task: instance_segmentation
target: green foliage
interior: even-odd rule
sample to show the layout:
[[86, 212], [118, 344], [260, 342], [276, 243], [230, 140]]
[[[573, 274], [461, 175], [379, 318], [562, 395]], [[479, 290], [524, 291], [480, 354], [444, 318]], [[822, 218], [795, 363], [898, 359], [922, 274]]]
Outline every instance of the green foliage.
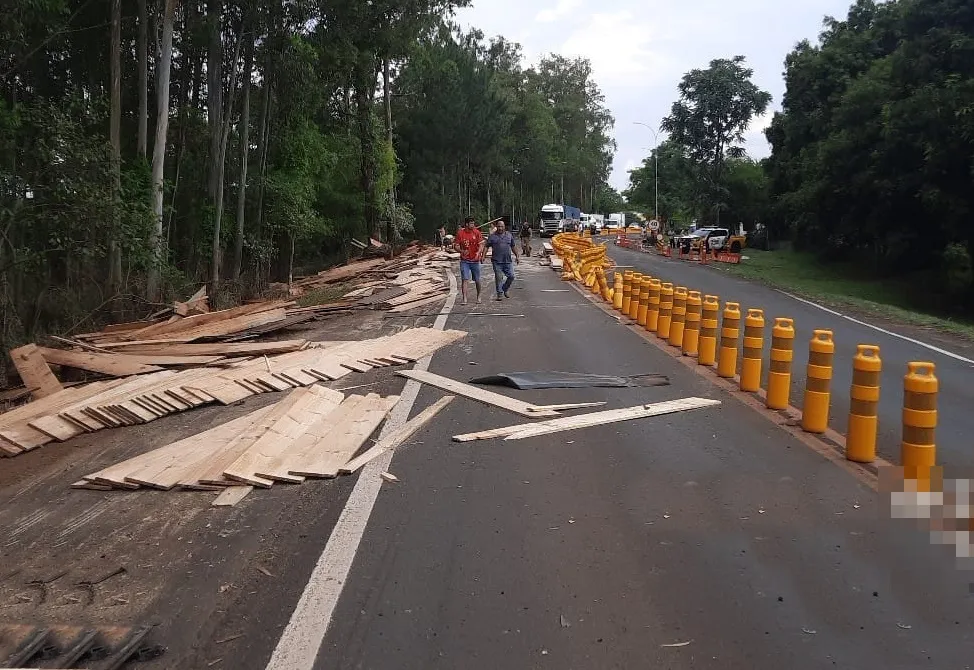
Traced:
[[662, 128], [669, 133], [673, 141], [684, 148], [688, 156], [696, 165], [709, 167], [702, 176], [708, 177], [715, 186], [719, 186], [722, 169], [727, 157], [740, 158], [744, 152], [739, 145], [752, 119], [764, 113], [771, 101], [771, 95], [759, 89], [751, 80], [753, 70], [744, 66], [744, 56], [736, 56], [731, 59], [714, 59], [707, 69], [695, 69], [686, 74], [679, 85], [680, 99], [672, 105], [671, 114], [663, 120]]
[[429, 237], [439, 225], [456, 226], [468, 213], [483, 219], [504, 215], [535, 220], [542, 205], [560, 199], [562, 179], [567, 203], [597, 211], [602, 205], [599, 196], [606, 185], [613, 146], [608, 134], [612, 121], [586, 61], [552, 57], [543, 59], [537, 68], [521, 69], [519, 47], [500, 38], [486, 44], [480, 32], [465, 33], [445, 23], [421, 42], [396, 78], [394, 104], [398, 153], [403, 167], [402, 198], [413, 204], [419, 234]]
[[887, 276], [936, 271], [950, 284], [953, 300], [963, 295], [972, 308], [968, 264], [974, 242], [974, 194], [970, 187], [974, 164], [974, 33], [969, 3], [962, 0], [893, 0], [884, 3], [857, 0], [844, 20], [827, 19], [818, 44], [802, 43], [786, 58], [786, 89], [782, 113], [776, 115], [767, 134], [774, 150], [769, 167], [776, 225], [792, 230], [799, 246], [816, 249], [831, 258], [857, 258]]
[[699, 223], [722, 223], [733, 226], [740, 222], [750, 229], [765, 216], [767, 211], [768, 187], [763, 166], [747, 158], [740, 144], [752, 120], [765, 111], [771, 100], [770, 94], [759, 89], [751, 80], [752, 70], [744, 66], [744, 57], [738, 56], [731, 59], [714, 59], [707, 69], [694, 69], [683, 77], [678, 87], [680, 98], [673, 104], [670, 116], [664, 119], [661, 128], [670, 134], [638, 168], [630, 172], [630, 184], [625, 194], [629, 202], [653, 213], [658, 199], [659, 215], [673, 229], [685, 228], [695, 220]]

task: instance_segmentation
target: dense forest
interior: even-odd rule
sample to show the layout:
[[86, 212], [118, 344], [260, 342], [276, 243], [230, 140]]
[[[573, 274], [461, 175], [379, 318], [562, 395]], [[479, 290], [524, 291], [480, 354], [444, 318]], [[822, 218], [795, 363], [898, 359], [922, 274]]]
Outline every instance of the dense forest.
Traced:
[[670, 131], [654, 156], [632, 173], [628, 198], [649, 212], [654, 200], [654, 165], [659, 162], [661, 214], [679, 224], [688, 221], [744, 223], [749, 230], [761, 221], [776, 239], [793, 241], [797, 248], [818, 254], [823, 260], [853, 264], [876, 277], [891, 278], [916, 287], [942, 287], [922, 299], [927, 309], [974, 313], [974, 4], [966, 0], [857, 0], [844, 21], [826, 17], [818, 42], [801, 41], [785, 60], [786, 92], [766, 134], [773, 152], [763, 161], [750, 160], [739, 148], [742, 127], [766, 107], [765, 99], [750, 84], [751, 73], [741, 59], [713, 61], [707, 69], [690, 72], [679, 85], [679, 99], [662, 129]]
[[352, 238], [397, 242], [426, 237], [440, 224], [453, 225], [464, 215], [533, 217], [542, 203], [561, 196], [590, 210], [619, 195], [605, 185], [614, 148], [609, 133], [613, 123], [587, 62], [552, 55], [525, 69], [517, 45], [453, 26], [452, 11], [467, 0], [126, 0], [9, 0], [0, 13], [0, 291], [0, 345], [5, 349], [41, 333], [90, 328], [103, 318], [138, 318], [207, 282], [213, 304], [228, 304], [262, 290], [269, 283], [347, 256]]

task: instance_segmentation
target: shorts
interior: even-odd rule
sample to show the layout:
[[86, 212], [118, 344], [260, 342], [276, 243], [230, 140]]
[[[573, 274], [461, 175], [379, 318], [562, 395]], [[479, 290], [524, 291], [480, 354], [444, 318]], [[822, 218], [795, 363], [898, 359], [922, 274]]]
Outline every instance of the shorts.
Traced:
[[461, 260], [460, 265], [461, 281], [468, 281], [481, 282], [481, 265], [480, 261], [475, 261]]

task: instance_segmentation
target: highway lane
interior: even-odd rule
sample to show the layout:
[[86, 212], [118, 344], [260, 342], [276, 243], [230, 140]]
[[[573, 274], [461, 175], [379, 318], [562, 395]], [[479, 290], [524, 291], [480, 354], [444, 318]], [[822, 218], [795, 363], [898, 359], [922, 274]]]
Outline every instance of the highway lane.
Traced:
[[[401, 480], [382, 488], [315, 665], [319, 669], [665, 668], [670, 669], [966, 668], [974, 658], [974, 600], [968, 588], [969, 574], [956, 571], [953, 558], [906, 522], [891, 523], [879, 497], [862, 483], [591, 306], [577, 292], [554, 292], [566, 287], [549, 271], [527, 267], [511, 301], [473, 309], [525, 314], [525, 318], [451, 316], [448, 326], [470, 331], [468, 338], [434, 356], [431, 371], [460, 379], [502, 371], [549, 370], [628, 374], [656, 371], [671, 376], [671, 387], [505, 392], [536, 403], [606, 400], [611, 408], [689, 396], [721, 399], [722, 407], [523, 440], [453, 444], [452, 434], [524, 422], [521, 417], [459, 398], [396, 455], [388, 469]], [[424, 387], [413, 413], [419, 412], [442, 394]]]
[[[792, 383], [792, 405], [801, 408], [808, 354], [808, 343], [815, 329], [833, 330], [836, 346], [830, 425], [844, 435], [847, 427], [853, 356], [858, 344], [879, 345], [883, 362], [878, 448], [880, 454], [895, 463], [899, 463], [903, 382], [907, 361], [927, 361], [935, 363], [941, 390], [939, 398], [938, 462], [947, 466], [974, 467], [974, 364], [948, 356], [834, 315], [768, 287], [729, 276], [714, 268], [617, 247], [610, 244], [610, 255], [621, 265], [633, 265], [636, 270], [688, 288], [720, 296], [722, 302], [729, 300], [741, 303], [743, 314], [748, 307], [764, 309], [767, 325], [765, 343], [764, 386], [774, 317], [789, 317], [795, 319], [796, 341]], [[934, 334], [922, 335], [904, 330], [903, 334], [974, 361], [973, 349], [936, 341]], [[896, 333], [898, 328], [885, 324], [875, 324]]]

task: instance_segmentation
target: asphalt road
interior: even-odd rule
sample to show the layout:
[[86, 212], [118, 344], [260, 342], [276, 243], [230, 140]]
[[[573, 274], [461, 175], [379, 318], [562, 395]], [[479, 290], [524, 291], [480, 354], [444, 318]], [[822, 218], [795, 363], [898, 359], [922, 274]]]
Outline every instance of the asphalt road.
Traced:
[[[900, 463], [900, 446], [903, 381], [908, 361], [933, 361], [940, 384], [937, 459], [943, 466], [974, 467], [974, 410], [974, 365], [853, 322], [817, 308], [768, 287], [734, 278], [714, 268], [612, 246], [609, 254], [621, 265], [632, 265], [636, 270], [688, 288], [720, 296], [723, 304], [728, 300], [740, 302], [743, 315], [749, 307], [764, 309], [766, 324], [764, 376], [762, 387], [766, 381], [771, 327], [775, 317], [794, 318], [796, 332], [791, 401], [794, 406], [801, 408], [808, 354], [808, 343], [815, 329], [833, 330], [836, 345], [830, 425], [844, 435], [847, 428], [853, 357], [859, 344], [878, 345], [883, 363], [882, 386], [879, 413], [878, 452], [893, 463]], [[883, 328], [974, 360], [974, 348], [961, 343], [940, 341], [935, 333], [926, 333], [889, 324], [874, 324]]]
[[[653, 668], [657, 669], [968, 668], [974, 665], [974, 602], [967, 573], [956, 570], [952, 550], [934, 546], [907, 522], [890, 522], [883, 500], [861, 482], [593, 307], [549, 271], [528, 265], [510, 301], [459, 309], [524, 314], [524, 318], [452, 316], [447, 326], [469, 330], [468, 338], [434, 356], [431, 371], [459, 379], [505, 371], [550, 370], [626, 374], [657, 372], [671, 376], [671, 387], [504, 392], [536, 403], [607, 400], [609, 409], [690, 396], [719, 398], [721, 407], [516, 441], [452, 442], [451, 435], [524, 422], [519, 416], [459, 398], [397, 453], [388, 469], [401, 481], [383, 485], [315, 665], [319, 669]], [[414, 415], [443, 394], [424, 387], [414, 408]]]

